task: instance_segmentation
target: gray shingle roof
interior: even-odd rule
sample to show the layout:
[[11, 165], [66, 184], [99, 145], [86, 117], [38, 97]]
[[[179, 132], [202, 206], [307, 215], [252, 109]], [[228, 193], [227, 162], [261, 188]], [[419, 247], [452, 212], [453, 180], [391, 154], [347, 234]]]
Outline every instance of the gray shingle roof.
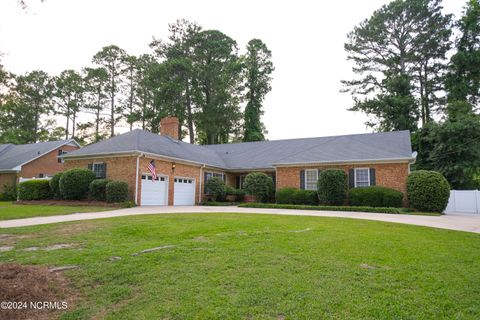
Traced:
[[84, 156], [98, 154], [120, 153], [138, 151], [186, 160], [217, 167], [240, 170], [272, 168], [273, 165], [303, 163], [342, 162], [409, 159], [412, 155], [409, 131], [403, 131], [310, 138], [227, 144], [200, 146], [187, 143], [137, 129], [130, 132], [88, 146], [70, 153], [66, 157]]
[[76, 156], [99, 154], [108, 154], [132, 152], [136, 151], [155, 154], [209, 165], [224, 168], [225, 164], [216, 152], [210, 150], [202, 146], [191, 144], [176, 140], [166, 136], [163, 136], [139, 129], [136, 129], [131, 131], [97, 143], [89, 145], [81, 149], [69, 153], [65, 158]]
[[0, 145], [0, 171], [13, 170], [17, 167], [32, 160], [61, 146], [71, 142], [73, 140], [58, 140], [60, 141], [55, 141], [36, 143], [19, 145], [9, 144], [4, 144]]

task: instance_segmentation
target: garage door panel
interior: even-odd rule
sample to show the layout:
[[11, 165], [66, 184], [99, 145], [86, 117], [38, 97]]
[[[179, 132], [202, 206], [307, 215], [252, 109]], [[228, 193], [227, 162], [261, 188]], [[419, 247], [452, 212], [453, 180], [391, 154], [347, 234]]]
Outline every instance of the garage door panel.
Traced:
[[174, 180], [174, 205], [195, 205], [195, 179], [191, 178], [184, 178], [176, 177]]
[[159, 176], [155, 182], [150, 175], [142, 175], [141, 180], [141, 205], [167, 205], [168, 177]]

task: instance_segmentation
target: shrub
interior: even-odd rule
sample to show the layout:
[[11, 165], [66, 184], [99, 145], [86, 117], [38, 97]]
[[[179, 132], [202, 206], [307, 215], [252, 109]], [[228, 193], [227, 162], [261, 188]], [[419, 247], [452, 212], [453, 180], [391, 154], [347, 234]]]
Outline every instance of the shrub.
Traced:
[[226, 188], [223, 179], [222, 179], [218, 177], [211, 177], [206, 183], [205, 187], [207, 195], [211, 195], [214, 197], [213, 201], [224, 200], [225, 195], [226, 193]]
[[0, 201], [13, 201], [17, 200], [17, 186], [15, 185], [4, 184], [3, 187], [3, 191], [0, 195]]
[[59, 185], [60, 179], [63, 174], [61, 171], [53, 176], [49, 182], [51, 191], [54, 199], [60, 199], [62, 198]]
[[403, 213], [402, 209], [396, 208], [372, 207], [346, 206], [324, 206], [316, 205], [318, 206], [310, 205], [302, 205], [282, 204], [260, 203], [245, 203], [237, 205], [240, 207], [257, 208], [287, 209], [306, 210], [331, 211], [361, 212], [380, 213], [386, 213], [399, 214]]
[[434, 171], [419, 170], [411, 173], [407, 179], [407, 195], [409, 200], [410, 206], [420, 211], [437, 212], [443, 212], [445, 209], [448, 203], [450, 192], [450, 187], [448, 182], [442, 174]]
[[343, 170], [337, 169], [329, 169], [321, 171], [318, 181], [318, 195], [320, 204], [333, 205], [342, 205], [346, 197], [348, 187], [347, 174]]
[[243, 188], [247, 194], [254, 196], [259, 200], [263, 202], [267, 201], [274, 191], [274, 186], [272, 178], [264, 173], [249, 173], [245, 178]]
[[18, 200], [40, 200], [49, 199], [51, 196], [50, 185], [48, 180], [28, 180], [30, 181], [25, 181], [18, 184]]
[[116, 181], [111, 181], [107, 183], [106, 188], [106, 201], [110, 203], [124, 202], [128, 200], [128, 185], [126, 182]]
[[89, 195], [91, 199], [99, 201], [105, 201], [106, 199], [106, 186], [110, 181], [106, 179], [96, 179], [91, 182], [89, 188]]
[[308, 190], [303, 190], [292, 188], [284, 188], [276, 191], [276, 202], [279, 204], [288, 204], [311, 205], [318, 205], [318, 195], [316, 191]]
[[289, 187], [280, 189], [276, 192], [276, 203], [279, 204], [292, 204], [294, 203], [293, 198], [294, 200], [294, 195], [297, 190], [296, 188], [287, 188]]
[[65, 171], [60, 178], [59, 185], [60, 193], [63, 199], [70, 200], [78, 200], [85, 199], [88, 195], [90, 184], [96, 178], [94, 173], [87, 169], [79, 168], [76, 168]]
[[226, 195], [229, 196], [235, 196], [235, 201], [243, 201], [245, 195], [245, 191], [241, 189], [237, 189], [229, 186], [226, 186]]
[[392, 189], [384, 187], [378, 186], [371, 186], [369, 187], [364, 187], [356, 188], [349, 190], [348, 194], [349, 204], [353, 206], [361, 206], [384, 207], [402, 207], [403, 193], [399, 191]]

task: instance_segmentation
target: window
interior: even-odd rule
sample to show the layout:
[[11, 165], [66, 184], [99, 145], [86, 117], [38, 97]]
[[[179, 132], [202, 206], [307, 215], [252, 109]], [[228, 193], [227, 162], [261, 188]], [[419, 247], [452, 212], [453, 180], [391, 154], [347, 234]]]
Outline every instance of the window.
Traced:
[[355, 187], [363, 187], [370, 186], [370, 172], [369, 168], [356, 168], [355, 171]]
[[40, 173], [39, 176], [39, 178], [43, 178], [46, 176], [42, 173]]
[[305, 189], [308, 190], [317, 190], [318, 172], [318, 170], [316, 169], [306, 169], [305, 172]]
[[205, 182], [207, 182], [210, 178], [215, 177], [217, 177], [223, 180], [224, 180], [224, 174], [222, 173], [206, 172], [205, 173]]
[[60, 156], [67, 153], [67, 152], [60, 149], [58, 151], [57, 162], [60, 163], [64, 163], [64, 159], [62, 158], [60, 158]]
[[106, 178], [106, 163], [93, 163], [91, 167], [92, 172], [96, 175], [96, 178]]

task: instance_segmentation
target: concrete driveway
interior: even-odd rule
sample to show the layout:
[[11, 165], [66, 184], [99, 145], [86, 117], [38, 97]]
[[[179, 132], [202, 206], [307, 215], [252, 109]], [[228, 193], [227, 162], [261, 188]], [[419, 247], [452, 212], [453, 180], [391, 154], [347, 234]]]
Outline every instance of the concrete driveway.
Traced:
[[278, 209], [242, 208], [230, 206], [179, 206], [175, 207], [171, 206], [145, 206], [101, 212], [85, 213], [21, 219], [0, 221], [0, 228], [6, 228], [28, 226], [72, 221], [76, 221], [123, 216], [151, 214], [190, 213], [208, 213], [215, 212], [238, 213], [250, 213], [265, 214], [334, 217], [361, 219], [381, 221], [425, 226], [446, 229], [480, 233], [480, 215], [454, 215], [432, 216], [422, 216], [391, 214], [352, 212], [314, 211], [304, 210]]

